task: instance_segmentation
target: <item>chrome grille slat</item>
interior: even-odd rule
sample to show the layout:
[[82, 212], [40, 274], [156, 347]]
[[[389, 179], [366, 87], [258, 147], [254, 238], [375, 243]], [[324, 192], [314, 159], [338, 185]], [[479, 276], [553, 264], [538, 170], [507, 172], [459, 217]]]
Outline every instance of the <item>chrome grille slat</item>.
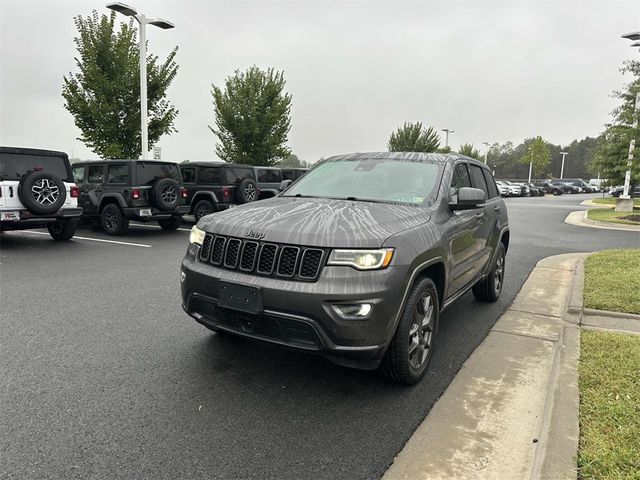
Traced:
[[199, 254], [199, 260], [225, 269], [236, 270], [262, 276], [270, 276], [308, 282], [317, 280], [325, 263], [328, 251], [322, 248], [291, 245], [283, 245], [233, 237], [229, 237], [206, 233]]

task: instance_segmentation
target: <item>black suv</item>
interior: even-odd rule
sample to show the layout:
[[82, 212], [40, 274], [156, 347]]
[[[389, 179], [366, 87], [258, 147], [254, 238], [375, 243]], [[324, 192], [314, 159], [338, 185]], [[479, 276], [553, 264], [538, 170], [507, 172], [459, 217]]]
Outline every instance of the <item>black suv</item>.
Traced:
[[295, 181], [302, 177], [310, 169], [304, 168], [281, 168], [283, 180], [288, 180]]
[[481, 301], [497, 301], [502, 289], [509, 238], [507, 211], [489, 169], [479, 161], [456, 154], [392, 153], [362, 153], [333, 157], [318, 165], [277, 197], [201, 219], [192, 229], [189, 246], [181, 266], [182, 309], [210, 330], [228, 332], [324, 355], [339, 364], [368, 369], [380, 367], [397, 381], [414, 384], [424, 376], [436, 339], [440, 312], [469, 290]]
[[111, 235], [120, 235], [127, 231], [131, 219], [144, 222], [152, 220], [157, 221], [161, 228], [168, 231], [177, 229], [181, 224], [182, 216], [189, 211], [186, 201], [187, 191], [183, 188], [179, 169], [176, 163], [142, 160], [104, 160], [102, 161], [88, 161], [76, 163], [72, 166], [73, 178], [80, 188], [79, 204], [84, 210], [82, 218], [90, 222], [100, 222], [105, 232]]
[[9, 147], [0, 147], [0, 231], [19, 230], [46, 227], [54, 240], [69, 240], [75, 235], [78, 217], [82, 214], [82, 209], [78, 207], [79, 188], [73, 183], [68, 155], [62, 152], [37, 149]]
[[236, 205], [248, 203], [258, 199], [259, 191], [252, 166], [239, 164], [233, 164], [222, 162], [189, 162], [180, 164], [180, 168], [185, 186], [188, 191], [187, 202], [190, 206], [189, 213], [193, 214], [197, 221], [204, 216], [211, 213], [224, 210]]

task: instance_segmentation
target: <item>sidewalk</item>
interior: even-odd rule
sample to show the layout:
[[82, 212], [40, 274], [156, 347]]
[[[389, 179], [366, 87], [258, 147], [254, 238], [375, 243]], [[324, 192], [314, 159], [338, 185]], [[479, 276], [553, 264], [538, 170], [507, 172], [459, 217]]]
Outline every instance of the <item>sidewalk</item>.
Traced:
[[550, 257], [539, 261], [511, 306], [502, 316], [484, 340], [467, 360], [451, 384], [407, 443], [384, 476], [385, 480], [408, 479], [577, 479], [576, 461], [578, 445], [578, 386], [577, 365], [579, 354], [579, 327], [614, 329], [640, 334], [640, 316], [620, 314], [583, 309], [582, 292], [584, 273], [584, 259], [590, 254], [569, 254]]

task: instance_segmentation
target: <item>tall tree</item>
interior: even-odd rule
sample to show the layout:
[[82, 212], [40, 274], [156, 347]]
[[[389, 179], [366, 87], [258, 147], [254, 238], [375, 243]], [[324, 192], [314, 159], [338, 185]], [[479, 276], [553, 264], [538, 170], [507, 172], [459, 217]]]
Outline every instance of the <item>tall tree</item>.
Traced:
[[289, 155], [280, 162], [279, 161], [279, 166], [283, 168], [299, 168], [303, 165], [302, 164], [297, 155], [296, 155], [292, 153]]
[[437, 151], [440, 145], [440, 138], [433, 127], [424, 128], [422, 122], [411, 123], [405, 122], [404, 125], [391, 134], [388, 144], [389, 151], [394, 152], [433, 152]]
[[224, 90], [212, 84], [212, 93], [215, 112], [215, 120], [216, 128], [209, 127], [219, 140], [215, 148], [216, 154], [223, 160], [234, 163], [245, 163], [253, 165], [273, 165], [290, 155], [291, 151], [286, 145], [288, 133], [291, 127], [290, 111], [292, 96], [284, 91], [285, 83], [283, 72], [276, 71], [272, 68], [264, 71], [254, 65], [244, 73], [236, 69], [234, 74], [226, 79]]
[[606, 126], [605, 131], [600, 135], [591, 169], [599, 172], [601, 177], [608, 179], [608, 183], [612, 185], [624, 184], [625, 174], [628, 168], [628, 150], [631, 139], [635, 140], [635, 146], [631, 169], [631, 185], [640, 184], [640, 128], [633, 128], [634, 121], [640, 120], [640, 112], [635, 111], [635, 96], [640, 93], [640, 61], [626, 61], [621, 68], [621, 72], [633, 75], [633, 80], [624, 86], [622, 90], [614, 92], [613, 96], [621, 101], [620, 105], [612, 112], [612, 122]]
[[473, 158], [480, 160], [482, 160], [482, 156], [479, 150], [475, 148], [474, 148], [473, 144], [467, 143], [466, 143], [462, 145], [461, 146], [458, 153]]
[[532, 167], [532, 175], [534, 178], [545, 172], [551, 158], [551, 155], [549, 147], [545, 141], [539, 135], [530, 142], [526, 152], [520, 158], [520, 163], [528, 165], [531, 163]]
[[[75, 60], [79, 71], [63, 77], [62, 95], [65, 101], [64, 107], [73, 115], [75, 123], [81, 132], [79, 139], [101, 158], [137, 158], [141, 155], [139, 54], [136, 31], [132, 24], [133, 20], [128, 24], [122, 23], [116, 29], [114, 12], [109, 16], [94, 11], [91, 16], [73, 18], [79, 35], [73, 39], [79, 52]], [[153, 146], [162, 135], [175, 132], [174, 123], [178, 111], [166, 98], [167, 90], [177, 74], [178, 66], [175, 61], [177, 50], [176, 46], [163, 63], [154, 55], [147, 55], [148, 121], [148, 133], [149, 147]]]

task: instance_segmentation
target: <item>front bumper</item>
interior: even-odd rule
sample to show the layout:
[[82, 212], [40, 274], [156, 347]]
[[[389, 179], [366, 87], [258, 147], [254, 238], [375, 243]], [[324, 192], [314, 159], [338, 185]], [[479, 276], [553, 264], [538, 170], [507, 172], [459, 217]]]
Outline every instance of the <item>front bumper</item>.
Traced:
[[[161, 210], [154, 207], [132, 207], [124, 208], [123, 211], [124, 216], [129, 219], [133, 219], [141, 221], [167, 219], [176, 216], [182, 216], [189, 213], [190, 207], [187, 205], [180, 205], [175, 210], [167, 211]], [[141, 211], [150, 210], [151, 215], [141, 215]]]
[[[202, 324], [239, 335], [322, 355], [339, 364], [364, 369], [373, 369], [378, 366], [395, 332], [397, 313], [400, 308], [408, 268], [400, 266], [390, 267], [384, 270], [365, 272], [342, 266], [325, 266], [318, 280], [312, 283], [265, 277], [225, 269], [203, 263], [196, 259], [198, 246], [191, 244], [182, 263], [181, 270], [182, 306], [186, 313]], [[262, 296], [263, 311], [257, 315], [219, 307], [218, 281], [237, 283], [259, 288]], [[372, 311], [366, 319], [347, 320], [340, 317], [330, 305], [337, 303], [358, 303], [363, 302], [373, 304]]]

